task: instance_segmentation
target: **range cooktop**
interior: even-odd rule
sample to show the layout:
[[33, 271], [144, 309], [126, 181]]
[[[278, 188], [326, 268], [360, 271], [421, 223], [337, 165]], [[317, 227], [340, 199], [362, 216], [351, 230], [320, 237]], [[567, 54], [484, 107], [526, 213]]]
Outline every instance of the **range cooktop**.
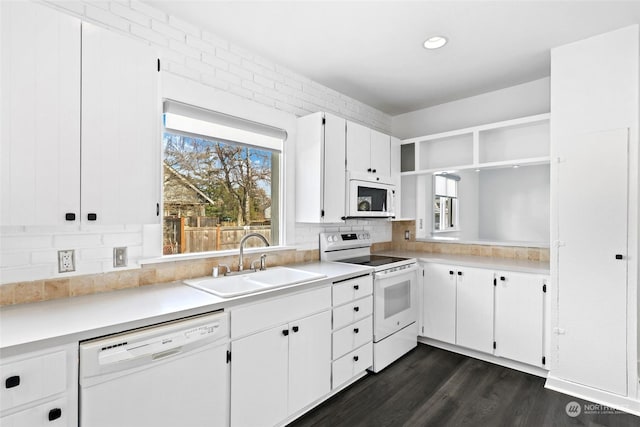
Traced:
[[390, 264], [407, 260], [407, 258], [394, 257], [381, 255], [366, 255], [357, 257], [339, 260], [339, 262], [362, 265], [375, 267]]

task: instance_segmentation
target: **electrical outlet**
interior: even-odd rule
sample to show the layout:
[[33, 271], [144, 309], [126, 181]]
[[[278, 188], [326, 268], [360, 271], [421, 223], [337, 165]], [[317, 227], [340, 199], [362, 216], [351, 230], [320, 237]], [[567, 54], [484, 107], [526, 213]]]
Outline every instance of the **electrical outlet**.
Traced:
[[75, 250], [58, 250], [58, 269], [59, 273], [70, 272], [75, 271]]
[[127, 247], [116, 247], [113, 251], [113, 265], [115, 268], [122, 267], [126, 267], [127, 265]]

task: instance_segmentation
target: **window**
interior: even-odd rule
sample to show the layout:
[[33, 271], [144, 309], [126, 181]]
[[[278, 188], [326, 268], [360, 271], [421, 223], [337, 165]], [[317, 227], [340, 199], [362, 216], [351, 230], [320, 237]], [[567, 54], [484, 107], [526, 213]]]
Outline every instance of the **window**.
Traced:
[[448, 174], [439, 174], [433, 176], [434, 184], [434, 201], [433, 210], [434, 214], [433, 227], [433, 232], [454, 231], [459, 230], [458, 223], [458, 184], [460, 177], [456, 175]]
[[[238, 248], [242, 237], [251, 232], [261, 233], [273, 245], [280, 244], [279, 202], [281, 145], [286, 135], [282, 131], [262, 125], [181, 104], [165, 102], [163, 145], [163, 255], [228, 250]], [[262, 244], [259, 239], [247, 241], [248, 246]]]

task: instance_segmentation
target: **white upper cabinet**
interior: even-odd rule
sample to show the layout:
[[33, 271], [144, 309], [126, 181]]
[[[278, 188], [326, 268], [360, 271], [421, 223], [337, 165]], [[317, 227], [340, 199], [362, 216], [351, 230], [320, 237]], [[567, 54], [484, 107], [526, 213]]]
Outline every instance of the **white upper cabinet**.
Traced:
[[346, 186], [345, 163], [345, 119], [326, 113], [319, 112], [298, 119], [296, 154], [296, 220], [300, 222], [321, 223], [331, 223], [342, 222], [345, 215]]
[[90, 24], [83, 23], [82, 28], [82, 187], [83, 221], [93, 221], [98, 224], [134, 224], [153, 223], [158, 222], [160, 146], [159, 138], [158, 59], [153, 49], [148, 46]]
[[1, 136], [2, 188], [2, 204], [0, 220], [3, 225], [58, 225], [84, 222], [104, 224], [138, 224], [159, 222], [160, 163], [158, 79], [157, 57], [150, 47], [43, 6], [29, 2], [2, 2], [2, 132]]
[[390, 182], [391, 169], [390, 165], [391, 149], [391, 141], [390, 136], [353, 122], [347, 121], [346, 148], [346, 168], [353, 178], [362, 178]]
[[81, 42], [80, 20], [60, 13], [50, 8], [30, 2], [1, 2], [1, 10], [1, 99], [2, 123], [0, 150], [1, 172], [1, 197], [0, 224], [5, 225], [60, 225], [66, 223], [65, 215], [78, 217], [80, 208], [80, 57]]

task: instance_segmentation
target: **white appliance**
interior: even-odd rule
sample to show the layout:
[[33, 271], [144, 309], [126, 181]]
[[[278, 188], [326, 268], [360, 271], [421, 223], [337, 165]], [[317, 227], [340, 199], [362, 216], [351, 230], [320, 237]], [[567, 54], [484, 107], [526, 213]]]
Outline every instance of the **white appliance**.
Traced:
[[374, 310], [374, 339], [373, 348], [374, 352], [373, 371], [378, 372], [409, 351], [417, 346], [417, 261], [412, 258], [403, 258], [370, 254], [371, 241], [370, 234], [364, 231], [357, 233], [320, 233], [320, 256], [322, 261], [334, 261], [374, 267], [374, 286], [373, 290]]
[[395, 184], [376, 181], [370, 181], [355, 179], [349, 179], [347, 186], [347, 218], [358, 218], [362, 217], [369, 218], [392, 218], [396, 215], [394, 213], [395, 197]]
[[227, 313], [215, 313], [190, 318], [80, 343], [80, 407], [79, 411], [80, 427], [161, 427], [219, 425], [228, 425], [228, 406], [227, 402], [229, 382], [228, 348], [229, 324]]

